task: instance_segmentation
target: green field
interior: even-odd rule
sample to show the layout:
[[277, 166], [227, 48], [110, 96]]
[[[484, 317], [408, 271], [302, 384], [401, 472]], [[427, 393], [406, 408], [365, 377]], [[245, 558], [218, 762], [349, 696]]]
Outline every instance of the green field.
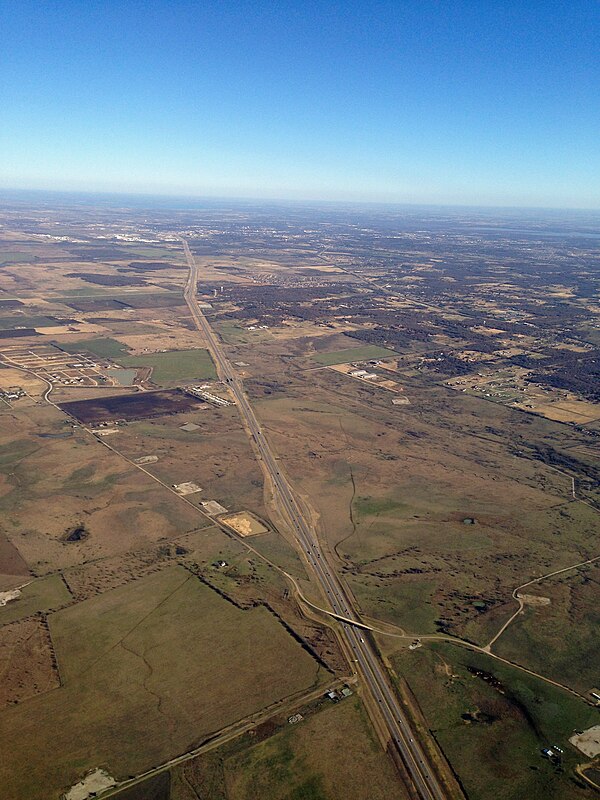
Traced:
[[[414, 693], [433, 733], [466, 791], [469, 800], [514, 800], [521, 797], [530, 800], [575, 800], [589, 796], [587, 790], [579, 789], [573, 779], [573, 767], [587, 759], [581, 754], [579, 758], [567, 741], [575, 729], [584, 729], [600, 722], [600, 713], [575, 697], [536, 678], [484, 655], [446, 644], [435, 644], [413, 651], [403, 650], [391, 659], [395, 672], [405, 677]], [[562, 772], [541, 756], [541, 748], [555, 745], [565, 750]]]
[[0, 250], [0, 266], [12, 264], [31, 262], [35, 261], [36, 257], [21, 251], [4, 251]]
[[213, 379], [217, 377], [216, 371], [209, 352], [205, 349], [195, 349], [193, 350], [177, 350], [150, 354], [146, 355], [118, 357], [118, 362], [123, 366], [131, 366], [140, 367], [149, 366], [153, 368], [152, 375], [152, 381], [158, 385], [163, 386], [182, 381]]
[[6, 606], [0, 608], [0, 624], [6, 624], [31, 615], [39, 611], [46, 611], [66, 605], [72, 600], [71, 596], [65, 584], [59, 575], [52, 575], [48, 577], [33, 580], [27, 586], [23, 587], [21, 597], [17, 600], [9, 602]]
[[65, 352], [74, 353], [88, 351], [104, 358], [112, 358], [116, 359], [128, 352], [127, 346], [117, 340], [108, 338], [96, 338], [70, 343], [59, 345]]
[[0, 777], [4, 797], [55, 800], [91, 768], [102, 765], [119, 779], [143, 771], [193, 747], [213, 732], [298, 691], [309, 691], [320, 684], [322, 669], [265, 607], [239, 610], [181, 567], [174, 566], [51, 614], [49, 621], [61, 677], [61, 687], [16, 706], [6, 708], [0, 716], [0, 734], [4, 741]]
[[367, 345], [365, 346], [314, 355], [312, 358], [319, 363], [327, 366], [352, 362], [358, 362], [367, 360], [389, 358], [397, 356], [395, 352], [386, 348], [374, 345]]
[[173, 260], [183, 260], [183, 251], [176, 249], [169, 249], [158, 246], [137, 246], [131, 247], [127, 246], [126, 248], [128, 253], [144, 258], [169, 258]]

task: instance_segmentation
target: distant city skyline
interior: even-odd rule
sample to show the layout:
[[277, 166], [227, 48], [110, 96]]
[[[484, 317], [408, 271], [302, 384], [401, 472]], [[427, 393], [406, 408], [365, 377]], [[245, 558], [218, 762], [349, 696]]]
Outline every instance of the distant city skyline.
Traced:
[[600, 4], [588, 2], [416, 2], [184, 2], [40, 2], [0, 0], [3, 46], [0, 51], [2, 122], [0, 129], [0, 188], [250, 199], [599, 209], [600, 205], [600, 64], [597, 43], [600, 39]]

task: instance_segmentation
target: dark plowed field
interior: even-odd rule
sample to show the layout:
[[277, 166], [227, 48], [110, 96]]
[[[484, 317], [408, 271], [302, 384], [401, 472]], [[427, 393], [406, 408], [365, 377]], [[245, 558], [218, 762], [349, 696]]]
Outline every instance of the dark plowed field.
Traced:
[[144, 419], [189, 411], [204, 405], [204, 401], [186, 394], [178, 389], [152, 392], [143, 392], [125, 395], [116, 395], [85, 400], [68, 402], [59, 404], [61, 409], [83, 423], [94, 424], [107, 421]]
[[0, 338], [16, 338], [28, 336], [36, 336], [40, 335], [35, 329], [31, 328], [21, 328], [23, 329], [4, 330], [0, 329]]
[[144, 279], [133, 277], [127, 277], [116, 275], [111, 275], [96, 273], [72, 272], [74, 273], [67, 273], [65, 277], [72, 277], [79, 278], [89, 283], [105, 286], [141, 286], [145, 285]]
[[145, 308], [166, 307], [184, 304], [183, 296], [173, 292], [160, 294], [148, 292], [118, 297], [82, 298], [62, 301], [67, 305], [79, 311], [121, 310], [125, 308]]

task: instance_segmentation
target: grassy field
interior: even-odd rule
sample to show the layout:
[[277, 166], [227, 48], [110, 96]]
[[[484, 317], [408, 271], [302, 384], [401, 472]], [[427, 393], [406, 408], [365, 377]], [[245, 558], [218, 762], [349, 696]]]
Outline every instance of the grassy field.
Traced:
[[128, 254], [150, 259], [157, 258], [166, 258], [183, 260], [183, 251], [178, 249], [169, 249], [158, 246], [137, 246], [131, 247], [127, 246], [127, 252]]
[[353, 697], [334, 705], [320, 700], [301, 710], [304, 718], [293, 726], [289, 725], [285, 717], [277, 716], [255, 729], [252, 734], [239, 737], [217, 749], [176, 767], [162, 783], [160, 794], [156, 793], [157, 783], [149, 781], [118, 795], [118, 800], [191, 800], [196, 797], [214, 800], [366, 800], [407, 800], [408, 796], [391, 761], [376, 740], [360, 703]]
[[[47, 405], [29, 408], [26, 414], [15, 414], [0, 432], [0, 464], [11, 476], [3, 488], [3, 524], [5, 533], [35, 574], [39, 575], [146, 546], [153, 542], [169, 539], [199, 526], [199, 518], [196, 512], [115, 454], [97, 445], [90, 437], [66, 428], [64, 414]], [[72, 528], [83, 523], [89, 535], [81, 541], [65, 542], [65, 535]]]
[[0, 715], [0, 731], [5, 743], [0, 773], [6, 797], [52, 800], [89, 769], [104, 764], [111, 774], [121, 777], [144, 770], [195, 745], [212, 732], [289, 695], [318, 685], [321, 669], [264, 607], [241, 612], [181, 567], [174, 566], [51, 615], [50, 627], [62, 678], [62, 687], [22, 705], [8, 708]]
[[579, 571], [562, 575], [523, 590], [535, 596], [549, 598], [550, 604], [537, 606], [526, 605], [524, 614], [519, 616], [495, 645], [495, 652], [511, 660], [515, 660], [535, 670], [575, 688], [583, 694], [598, 684], [597, 653], [598, 642], [597, 633], [600, 623], [600, 566], [597, 562]]
[[[391, 659], [394, 669], [407, 680], [418, 701], [430, 728], [464, 787], [470, 800], [514, 800], [521, 797], [530, 800], [576, 800], [589, 795], [574, 782], [573, 768], [580, 759], [567, 741], [574, 729], [584, 729], [599, 722], [599, 713], [576, 698], [535, 678], [482, 654], [473, 653], [448, 645], [437, 644], [411, 652], [403, 650]], [[563, 772], [541, 756], [541, 749], [553, 744], [565, 750]]]
[[12, 601], [5, 606], [0, 608], [0, 625], [14, 621], [33, 614], [39, 611], [46, 611], [54, 608], [58, 608], [70, 602], [71, 596], [63, 581], [59, 575], [52, 575], [47, 577], [33, 580], [21, 590], [22, 594], [18, 600]]
[[131, 366], [140, 367], [149, 366], [153, 368], [152, 375], [152, 382], [164, 387], [177, 382], [198, 380], [213, 379], [217, 377], [213, 362], [208, 351], [204, 349], [195, 349], [193, 350], [177, 350], [138, 356], [127, 356], [118, 358], [119, 363], [123, 366]]
[[[342, 561], [351, 588], [360, 598], [363, 613], [395, 622], [414, 633], [446, 630], [485, 645], [513, 611], [512, 589], [531, 578], [597, 554], [597, 512], [583, 503], [568, 502], [570, 488], [564, 476], [536, 460], [515, 456], [515, 442], [539, 442], [540, 447], [560, 441], [563, 427], [437, 387], [405, 383], [412, 406], [396, 409], [382, 393], [340, 380], [333, 370], [312, 370], [297, 375], [286, 396], [256, 400], [256, 409], [268, 427], [269, 436], [292, 481], [311, 500], [321, 518], [322, 530]], [[582, 640], [593, 641], [592, 627], [582, 615]]]
[[368, 360], [388, 358], [396, 356], [395, 352], [380, 346], [372, 345], [368, 345], [332, 352], [315, 354], [312, 358], [319, 363], [327, 366], [331, 365]]
[[96, 338], [69, 343], [60, 344], [60, 348], [70, 353], [90, 352], [104, 358], [110, 358], [117, 359], [129, 351], [127, 346], [117, 340], [108, 337], [104, 338]]
[[330, 706], [249, 749], [224, 761], [224, 773], [228, 800], [339, 800], [385, 800], [406, 797], [392, 764], [377, 742], [358, 702], [351, 698], [335, 706]]

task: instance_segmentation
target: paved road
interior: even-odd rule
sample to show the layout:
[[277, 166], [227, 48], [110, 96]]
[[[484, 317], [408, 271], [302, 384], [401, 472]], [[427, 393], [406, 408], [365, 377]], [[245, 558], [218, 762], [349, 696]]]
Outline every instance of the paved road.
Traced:
[[[335, 613], [348, 619], [359, 621], [339, 579], [327, 561], [312, 527], [303, 514], [296, 498], [284, 476], [247, 398], [241, 381], [234, 371], [208, 321], [198, 306], [196, 296], [198, 277], [198, 268], [186, 241], [182, 240], [189, 269], [189, 275], [184, 294], [186, 302], [197, 327], [204, 335], [219, 375], [234, 395], [239, 412], [254, 441], [257, 450], [272, 483], [275, 500], [286, 517], [305, 555], [307, 561]], [[399, 752], [421, 800], [444, 800], [445, 794], [410, 726], [381, 666], [380, 661], [368, 639], [365, 631], [343, 622], [344, 636], [364, 685], [370, 693], [393, 742]]]

